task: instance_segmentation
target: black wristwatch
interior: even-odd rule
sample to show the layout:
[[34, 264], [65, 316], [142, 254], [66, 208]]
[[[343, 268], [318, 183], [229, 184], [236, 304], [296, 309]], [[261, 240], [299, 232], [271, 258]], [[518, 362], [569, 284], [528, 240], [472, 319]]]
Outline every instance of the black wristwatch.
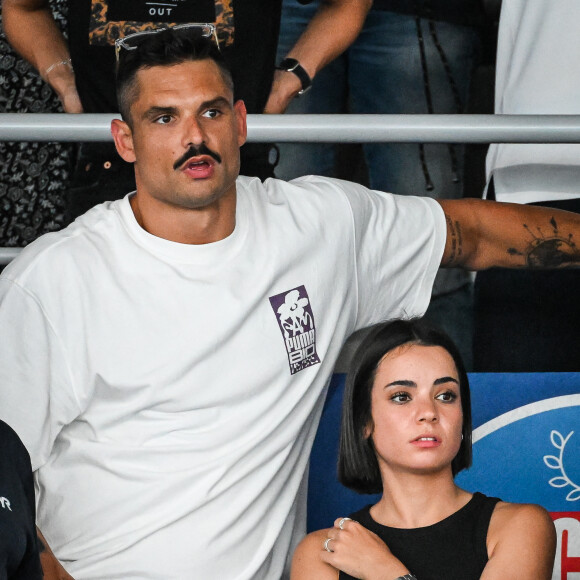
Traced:
[[298, 95], [302, 95], [310, 89], [312, 85], [312, 80], [307, 72], [300, 64], [298, 60], [291, 58], [284, 58], [278, 65], [276, 69], [294, 73], [300, 80], [302, 88], [298, 93]]

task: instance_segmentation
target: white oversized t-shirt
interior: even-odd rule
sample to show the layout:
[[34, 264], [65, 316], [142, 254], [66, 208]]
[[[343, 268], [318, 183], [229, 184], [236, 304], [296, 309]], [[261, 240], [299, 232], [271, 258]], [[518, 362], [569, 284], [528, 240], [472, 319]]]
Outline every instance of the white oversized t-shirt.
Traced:
[[[580, 76], [577, 72], [580, 60], [580, 2], [576, 0], [503, 0], [499, 26], [495, 96], [495, 113], [500, 114], [515, 114], [580, 115]], [[580, 198], [580, 144], [490, 144], [487, 159], [487, 179], [493, 175], [496, 200], [523, 203]]]
[[289, 183], [239, 177], [235, 231], [226, 239], [207, 245], [180, 245], [151, 235], [138, 226], [127, 198], [95, 207], [62, 232], [45, 235], [23, 251], [0, 277], [0, 416], [14, 427], [28, 447], [37, 479], [39, 526], [59, 559], [77, 580], [277, 579], [281, 577], [288, 554], [304, 532], [303, 501], [298, 498], [329, 378], [342, 344], [354, 330], [375, 321], [422, 314], [428, 305], [432, 283], [442, 256], [446, 230], [442, 208], [432, 199], [370, 192], [360, 185], [311, 176]]

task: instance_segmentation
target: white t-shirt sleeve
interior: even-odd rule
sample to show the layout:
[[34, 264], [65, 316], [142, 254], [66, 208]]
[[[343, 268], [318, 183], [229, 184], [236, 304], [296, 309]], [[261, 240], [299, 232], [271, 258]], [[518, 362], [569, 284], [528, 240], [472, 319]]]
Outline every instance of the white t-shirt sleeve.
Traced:
[[81, 411], [71, 380], [71, 375], [61, 341], [41, 305], [34, 296], [10, 279], [0, 277], [0, 387], [0, 417], [16, 431], [26, 446], [31, 457], [32, 469], [36, 470], [47, 461], [56, 438], [63, 426], [71, 422]]
[[357, 328], [383, 320], [397, 318], [408, 318], [423, 315], [429, 303], [434, 279], [441, 262], [446, 238], [446, 228], [443, 210], [437, 202], [427, 197], [403, 196], [369, 190], [353, 183], [343, 188], [352, 211], [356, 268], [356, 284], [358, 296]]

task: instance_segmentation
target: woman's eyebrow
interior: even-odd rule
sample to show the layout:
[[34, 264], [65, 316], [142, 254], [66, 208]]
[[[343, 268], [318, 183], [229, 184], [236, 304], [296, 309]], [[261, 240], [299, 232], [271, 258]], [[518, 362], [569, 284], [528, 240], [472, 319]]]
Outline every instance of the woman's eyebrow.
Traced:
[[[417, 384], [413, 381], [409, 380], [397, 380], [387, 384], [384, 388], [387, 388], [395, 386], [399, 386], [411, 388], [416, 388]], [[433, 384], [435, 386], [451, 382], [459, 385], [459, 381], [451, 376], [447, 376], [436, 379]]]
[[384, 387], [387, 388], [393, 386], [413, 387], [417, 386], [415, 382], [410, 380], [397, 380], [390, 383], [389, 383]]
[[447, 376], [436, 379], [433, 384], [438, 385], [450, 382], [457, 383], [455, 384], [459, 385], [459, 381], [458, 380], [454, 378], [449, 376]]

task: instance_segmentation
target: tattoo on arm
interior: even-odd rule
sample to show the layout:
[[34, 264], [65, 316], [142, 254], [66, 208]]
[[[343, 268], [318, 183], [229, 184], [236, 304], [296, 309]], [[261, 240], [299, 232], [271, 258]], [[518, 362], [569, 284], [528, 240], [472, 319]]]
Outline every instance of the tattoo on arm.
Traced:
[[580, 251], [573, 239], [573, 234], [569, 233], [567, 237], [559, 231], [558, 225], [554, 217], [549, 221], [552, 231], [546, 235], [538, 226], [536, 234], [529, 228], [527, 224], [523, 224], [524, 229], [530, 234], [531, 240], [523, 250], [519, 250], [515, 248], [511, 247], [507, 249], [507, 253], [511, 256], [520, 256], [525, 260], [520, 266], [535, 269], [539, 269], [560, 268], [574, 266], [580, 264]]
[[450, 245], [450, 254], [442, 265], [443, 266], [452, 266], [461, 263], [463, 256], [463, 240], [461, 226], [460, 222], [457, 220], [453, 221], [451, 217], [447, 214], [445, 214], [447, 226], [447, 234]]

